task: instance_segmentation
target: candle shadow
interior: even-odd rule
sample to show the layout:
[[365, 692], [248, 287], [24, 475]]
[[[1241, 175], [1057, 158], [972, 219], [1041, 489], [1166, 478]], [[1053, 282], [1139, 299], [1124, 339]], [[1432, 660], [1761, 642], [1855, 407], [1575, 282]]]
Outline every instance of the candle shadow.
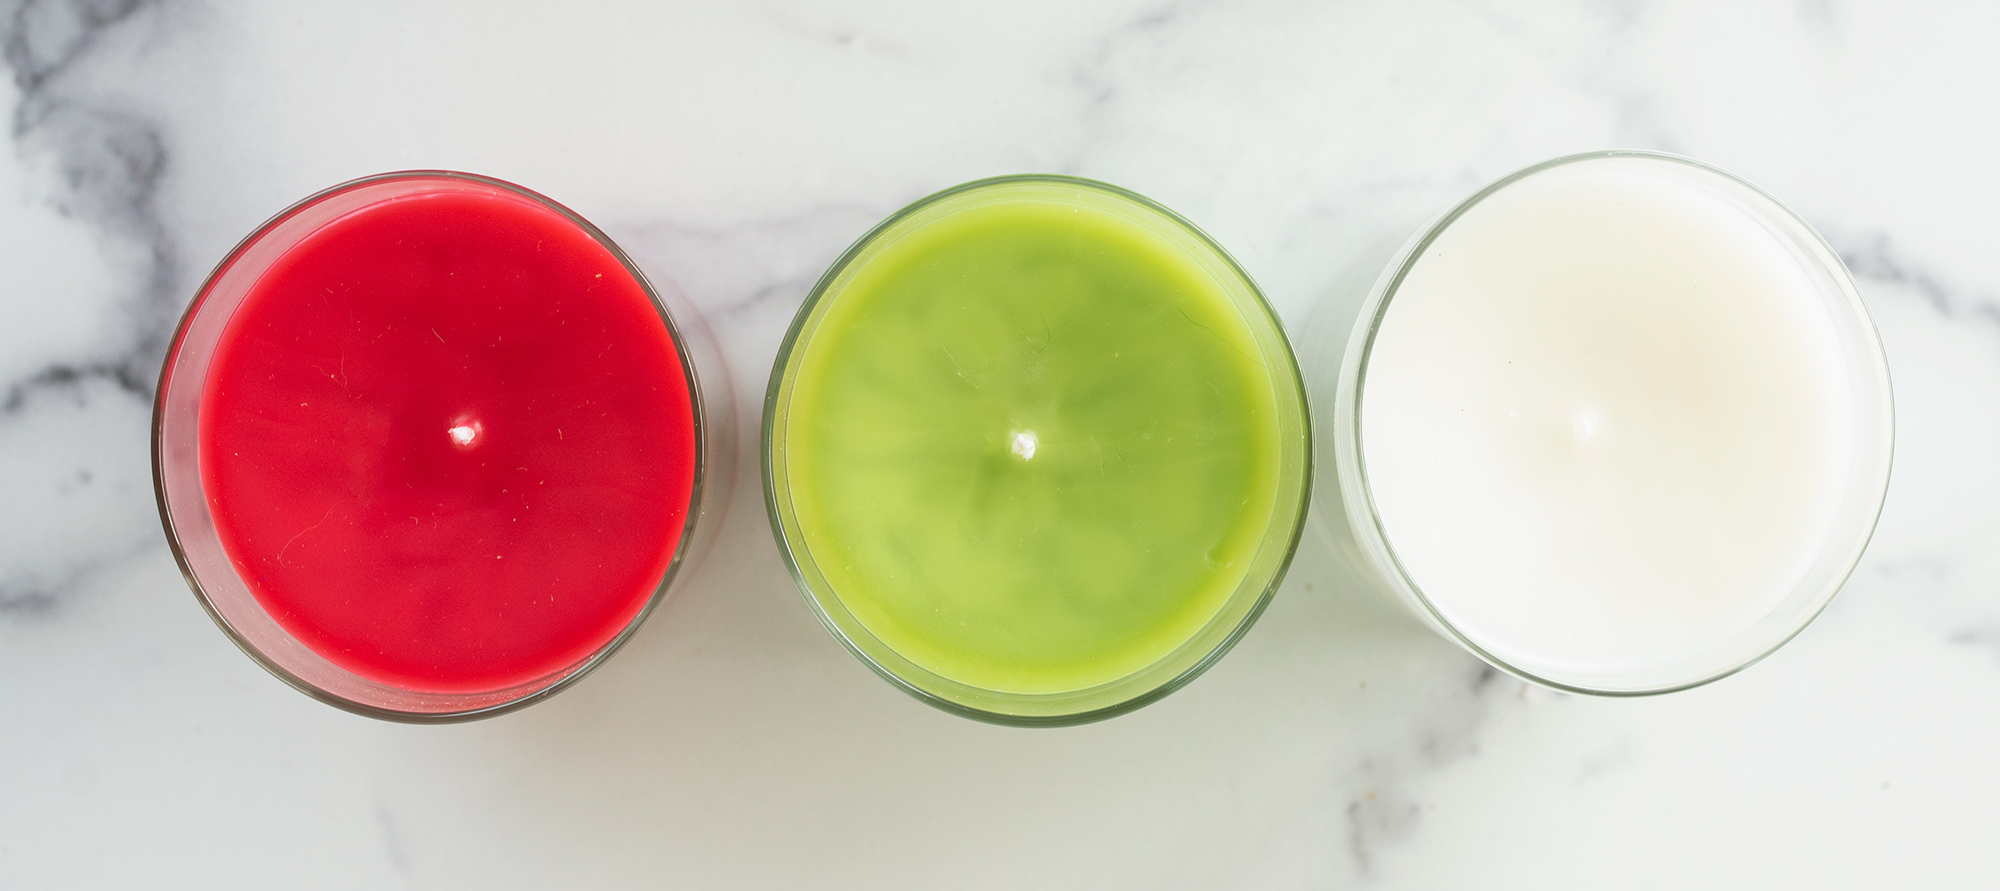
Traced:
[[[1145, 863], [1154, 832], [1186, 823], [1172, 816], [1197, 803], [1305, 795], [1323, 845], [1349, 851], [1353, 803], [1391, 783], [1405, 756], [1478, 721], [1478, 666], [1357, 579], [1324, 541], [1307, 536], [1278, 599], [1234, 653], [1184, 690], [1130, 715], [1082, 727], [1048, 730], [995, 727], [944, 714], [884, 684], [820, 628], [775, 551], [754, 487], [740, 487], [725, 534], [710, 557], [616, 659], [566, 694], [517, 714], [471, 725], [416, 729], [398, 762], [407, 770], [444, 770], [447, 782], [383, 793], [400, 824], [459, 820], [471, 809], [527, 842], [526, 827], [556, 827], [588, 841], [567, 845], [599, 859], [583, 875], [683, 875], [757, 886], [821, 875], [868, 876], [881, 885], [935, 885], [996, 849], [1110, 850], [1106, 864]], [[994, 865], [1002, 885], [1031, 882], [1043, 873], [1031, 860]]]

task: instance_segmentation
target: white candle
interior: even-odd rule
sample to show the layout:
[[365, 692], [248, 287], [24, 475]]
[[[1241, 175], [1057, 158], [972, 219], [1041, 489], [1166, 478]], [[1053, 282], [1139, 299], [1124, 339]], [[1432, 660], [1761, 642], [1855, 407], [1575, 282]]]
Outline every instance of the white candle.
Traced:
[[1773, 200], [1733, 178], [1682, 159], [1607, 153], [1533, 168], [1469, 200], [1406, 253], [1364, 312], [1336, 408], [1341, 490], [1353, 525], [1377, 568], [1434, 622], [1500, 666], [1543, 682], [1601, 692], [1654, 692], [1709, 680], [1752, 661], [1791, 636], [1830, 599], [1865, 544], [1887, 481], [1890, 399], [1879, 345], [1844, 269], [1811, 230]]

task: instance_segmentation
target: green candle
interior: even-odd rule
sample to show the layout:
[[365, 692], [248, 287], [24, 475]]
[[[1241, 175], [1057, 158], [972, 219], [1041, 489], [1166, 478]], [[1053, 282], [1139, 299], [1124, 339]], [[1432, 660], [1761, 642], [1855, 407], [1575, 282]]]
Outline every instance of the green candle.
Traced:
[[1244, 630], [1281, 575], [1303, 516], [1307, 425], [1295, 363], [1272, 314], [1241, 269], [1195, 228], [1146, 200], [1100, 184], [1056, 177], [1021, 177], [970, 184], [925, 200], [877, 229], [837, 264], [802, 311], [773, 379], [766, 467], [778, 530], [809, 594], [837, 633], [875, 666], [927, 698], [987, 717], [1049, 720], [1101, 711], [1163, 692], [1204, 665]]

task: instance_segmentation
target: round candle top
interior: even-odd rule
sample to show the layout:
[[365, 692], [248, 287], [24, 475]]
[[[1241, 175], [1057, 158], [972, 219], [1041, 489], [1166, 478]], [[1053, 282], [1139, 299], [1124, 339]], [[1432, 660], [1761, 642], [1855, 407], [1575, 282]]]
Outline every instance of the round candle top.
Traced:
[[[1360, 388], [1360, 450], [1380, 529], [1411, 582], [1472, 643], [1504, 662], [1541, 677], [1576, 678], [1636, 673], [1689, 663], [1728, 644], [1782, 609], [1853, 520], [1843, 502], [1864, 462], [1849, 338], [1858, 312], [1809, 249], [1818, 241], [1778, 229], [1776, 203], [1718, 173], [1674, 159], [1616, 156], [1554, 166], [1521, 177], [1476, 200], [1420, 250], [1381, 313]], [[1860, 525], [1860, 542], [1872, 524], [1873, 506]]]
[[791, 388], [772, 435], [781, 438], [785, 507], [796, 514], [797, 550], [816, 566], [830, 595], [870, 634], [903, 659], [951, 683], [1004, 693], [1051, 694], [1106, 685], [1160, 662], [1217, 622], [1247, 583], [1260, 595], [1273, 578], [1256, 557], [1275, 534], [1287, 554], [1300, 510], [1302, 401], [1292, 367], [1269, 313], [1245, 314], [1246, 279], [1211, 245], [1162, 211], [1093, 183], [1030, 178], [974, 185], [877, 231], [825, 285], [808, 327], [785, 361]]
[[278, 624], [320, 656], [369, 680], [406, 689], [449, 693], [505, 689], [571, 668], [625, 631], [653, 598], [683, 536], [696, 468], [694, 412], [680, 352], [651, 293], [615, 252], [562, 212], [525, 194], [469, 178], [440, 179], [435, 189], [412, 188], [334, 219], [293, 244], [256, 280], [220, 337], [203, 391], [199, 428], [201, 480], [223, 545], [244, 582]]

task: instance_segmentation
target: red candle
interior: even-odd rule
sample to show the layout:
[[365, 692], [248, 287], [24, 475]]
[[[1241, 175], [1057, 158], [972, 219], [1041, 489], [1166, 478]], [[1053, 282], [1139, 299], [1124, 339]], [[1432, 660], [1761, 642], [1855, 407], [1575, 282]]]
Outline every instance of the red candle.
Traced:
[[[606, 239], [546, 199], [496, 182], [461, 175], [398, 176], [379, 200], [361, 200], [254, 259], [262, 267], [216, 335], [200, 391], [197, 438], [200, 488], [219, 543], [236, 576], [279, 628], [332, 665], [382, 686], [436, 694], [472, 694], [534, 685], [586, 661], [631, 628], [660, 588], [682, 543], [698, 472], [696, 402], [678, 340], [645, 283]], [[257, 250], [255, 235], [215, 277]]]

